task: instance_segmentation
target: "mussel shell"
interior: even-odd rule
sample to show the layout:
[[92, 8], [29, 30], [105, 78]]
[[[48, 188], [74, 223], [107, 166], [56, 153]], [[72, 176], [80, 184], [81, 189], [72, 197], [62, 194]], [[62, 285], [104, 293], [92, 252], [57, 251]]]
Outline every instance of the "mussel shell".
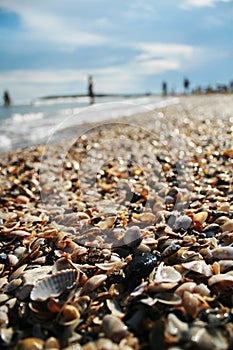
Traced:
[[129, 290], [132, 290], [141, 282], [142, 278], [147, 278], [149, 275], [153, 270], [157, 262], [157, 258], [154, 255], [146, 253], [142, 253], [141, 255], [138, 255], [134, 257], [132, 261], [128, 264], [125, 270], [126, 284]]
[[57, 297], [65, 291], [65, 290], [70, 289], [75, 285], [78, 274], [77, 270], [71, 269], [66, 269], [68, 270], [63, 270], [56, 273], [38, 282], [33, 288], [30, 295], [31, 299], [31, 300], [40, 301], [44, 301], [51, 297]]

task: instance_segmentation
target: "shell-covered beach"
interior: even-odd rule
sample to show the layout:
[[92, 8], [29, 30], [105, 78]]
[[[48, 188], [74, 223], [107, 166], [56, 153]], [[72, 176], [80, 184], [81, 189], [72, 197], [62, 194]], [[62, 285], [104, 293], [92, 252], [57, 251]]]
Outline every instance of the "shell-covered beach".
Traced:
[[228, 350], [233, 348], [233, 190], [232, 176], [233, 156], [233, 94], [180, 97], [178, 103], [129, 117], [79, 127], [69, 140], [21, 149], [0, 155], [0, 349], [25, 350], [29, 349], [100, 350], [111, 349]]

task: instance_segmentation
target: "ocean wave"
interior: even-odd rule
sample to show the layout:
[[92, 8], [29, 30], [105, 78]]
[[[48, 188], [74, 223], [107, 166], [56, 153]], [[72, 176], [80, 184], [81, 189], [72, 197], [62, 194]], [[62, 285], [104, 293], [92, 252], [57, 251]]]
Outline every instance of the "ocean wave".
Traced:
[[44, 115], [44, 113], [40, 112], [36, 112], [38, 113], [25, 113], [27, 114], [14, 113], [12, 116], [13, 121], [16, 122], [29, 121], [34, 120], [32, 121], [37, 120], [43, 119]]

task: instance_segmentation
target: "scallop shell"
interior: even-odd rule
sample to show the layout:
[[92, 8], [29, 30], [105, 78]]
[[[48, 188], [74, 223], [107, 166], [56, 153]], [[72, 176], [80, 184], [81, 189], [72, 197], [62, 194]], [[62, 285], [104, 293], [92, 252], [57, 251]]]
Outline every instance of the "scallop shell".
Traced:
[[38, 282], [34, 287], [31, 292], [31, 300], [40, 301], [44, 301], [51, 297], [57, 297], [67, 289], [71, 289], [75, 284], [78, 276], [78, 271], [73, 269], [66, 269], [68, 270], [63, 270], [56, 273]]

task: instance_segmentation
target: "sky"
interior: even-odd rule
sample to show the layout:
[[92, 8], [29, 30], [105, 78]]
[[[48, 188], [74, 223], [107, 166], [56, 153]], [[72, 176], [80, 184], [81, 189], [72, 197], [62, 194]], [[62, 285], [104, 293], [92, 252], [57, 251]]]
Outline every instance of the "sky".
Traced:
[[169, 91], [182, 92], [184, 76], [189, 78], [192, 88], [218, 83], [227, 85], [233, 78], [233, 0], [227, 0], [94, 0], [0, 0], [0, 95], [8, 88], [13, 100], [25, 100], [50, 95], [82, 94], [87, 92], [87, 75], [93, 75], [95, 93], [161, 93], [162, 80], [167, 82]]

